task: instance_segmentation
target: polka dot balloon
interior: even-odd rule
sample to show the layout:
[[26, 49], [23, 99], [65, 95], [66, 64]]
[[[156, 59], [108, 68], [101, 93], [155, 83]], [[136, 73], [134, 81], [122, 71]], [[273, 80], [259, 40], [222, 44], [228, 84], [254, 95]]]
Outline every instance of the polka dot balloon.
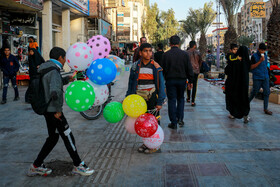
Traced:
[[109, 60], [104, 58], [105, 59], [97, 59], [96, 61], [92, 62], [91, 66], [88, 69], [86, 73], [86, 74], [91, 81], [96, 84], [101, 85], [106, 85], [113, 81], [115, 78], [116, 77], [117, 69], [115, 65], [112, 61]]
[[90, 83], [94, 89], [95, 95], [95, 100], [93, 106], [98, 106], [104, 104], [107, 100], [109, 96], [109, 90], [107, 85], [99, 85], [95, 84], [88, 79], [87, 78], [86, 82]]
[[91, 48], [92, 48], [93, 52], [94, 55], [93, 60], [104, 58], [106, 58], [106, 56], [108, 56], [111, 50], [111, 47], [110, 42], [107, 38], [102, 36], [102, 35], [93, 36], [93, 37], [87, 41], [87, 45]]
[[94, 55], [92, 49], [84, 43], [80, 42], [78, 43], [76, 43], [69, 47], [66, 54], [66, 61], [69, 66], [73, 69], [78, 71], [82, 71], [88, 68], [91, 64], [94, 57]]
[[66, 90], [65, 95], [65, 99], [67, 104], [72, 110], [77, 111], [79, 112], [88, 110], [94, 103], [95, 97], [95, 95], [93, 87], [88, 83], [84, 81], [76, 81], [72, 83], [71, 83]]

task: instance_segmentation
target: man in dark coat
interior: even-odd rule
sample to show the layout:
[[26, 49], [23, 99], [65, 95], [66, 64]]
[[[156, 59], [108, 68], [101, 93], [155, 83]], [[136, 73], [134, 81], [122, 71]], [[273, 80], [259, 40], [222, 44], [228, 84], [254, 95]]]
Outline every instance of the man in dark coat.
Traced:
[[171, 49], [163, 54], [161, 64], [162, 64], [163, 72], [166, 81], [166, 85], [168, 101], [168, 109], [169, 117], [171, 122], [168, 126], [169, 128], [176, 129], [177, 127], [177, 122], [181, 127], [185, 125], [183, 121], [184, 115], [184, 94], [186, 87], [186, 82], [188, 78], [189, 84], [188, 86], [191, 90], [193, 81], [193, 75], [194, 77], [192, 66], [188, 55], [186, 51], [179, 49], [180, 38], [175, 35], [170, 38], [170, 43]]
[[157, 51], [154, 55], [154, 60], [158, 63], [159, 63], [160, 66], [161, 64], [162, 55], [164, 54], [163, 48], [163, 44], [161, 43], [160, 43], [157, 45], [158, 47]]
[[5, 47], [4, 50], [4, 55], [1, 59], [1, 64], [0, 62], [1, 69], [3, 72], [3, 82], [4, 86], [3, 91], [2, 100], [1, 104], [5, 104], [7, 100], [7, 94], [9, 81], [11, 80], [15, 93], [14, 101], [20, 100], [19, 99], [19, 94], [17, 85], [16, 80], [16, 76], [19, 69], [19, 63], [17, 58], [13, 55], [12, 55], [9, 47]]
[[140, 40], [140, 46], [139, 47], [135, 49], [133, 57], [133, 62], [134, 62], [138, 61], [141, 57], [140, 54], [140, 47], [143, 43], [147, 43], [147, 41], [146, 37], [141, 37]]

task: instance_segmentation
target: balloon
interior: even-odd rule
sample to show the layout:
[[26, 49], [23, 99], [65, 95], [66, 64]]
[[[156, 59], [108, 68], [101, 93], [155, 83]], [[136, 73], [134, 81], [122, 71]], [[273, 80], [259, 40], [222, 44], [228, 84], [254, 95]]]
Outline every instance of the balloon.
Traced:
[[114, 55], [108, 55], [106, 58], [110, 60], [116, 65], [117, 69], [117, 76], [121, 75], [125, 70], [125, 65], [124, 60], [123, 60], [120, 58]]
[[124, 123], [125, 127], [125, 128], [128, 132], [128, 133], [132, 134], [136, 134], [135, 127], [135, 122], [137, 118], [133, 118], [128, 116]]
[[160, 127], [162, 126], [158, 126], [158, 128], [156, 132], [153, 136], [147, 138], [143, 138], [143, 141], [144, 145], [151, 149], [158, 149], [160, 147], [164, 140], [164, 133], [162, 128]]
[[79, 42], [72, 45], [68, 48], [66, 55], [66, 61], [71, 68], [78, 71], [82, 71], [88, 68], [91, 64], [93, 60], [94, 55], [92, 49], [84, 43]]
[[132, 94], [125, 98], [123, 102], [123, 109], [124, 111], [128, 116], [136, 118], [145, 113], [146, 113], [147, 109], [147, 105], [145, 100], [140, 96], [135, 94]]
[[158, 124], [157, 120], [154, 115], [153, 115], [149, 113], [146, 113], [141, 115], [136, 119], [135, 126], [135, 130], [137, 134], [141, 137], [150, 137], [155, 134], [158, 128]]
[[89, 79], [94, 83], [100, 85], [106, 85], [113, 81], [115, 79], [117, 71], [117, 69], [113, 62], [107, 59], [96, 59], [98, 60], [94, 61], [88, 69], [86, 73]]
[[90, 83], [94, 90], [95, 94], [95, 100], [93, 106], [98, 106], [104, 104], [107, 100], [109, 96], [109, 90], [107, 85], [99, 85], [95, 84], [88, 79], [87, 78], [86, 82]]
[[110, 42], [107, 38], [102, 36], [102, 35], [93, 36], [93, 37], [87, 41], [87, 45], [91, 48], [92, 48], [94, 56], [93, 59], [93, 61], [97, 59], [106, 58], [104, 57], [108, 56], [111, 50], [111, 47]]
[[103, 111], [103, 115], [106, 121], [108, 121], [110, 123], [117, 123], [117, 122], [121, 121], [124, 116], [124, 112], [122, 108], [122, 104], [118, 102], [110, 102], [112, 103], [107, 104]]
[[79, 112], [88, 110], [93, 104], [95, 99], [95, 95], [93, 87], [88, 83], [84, 81], [76, 81], [72, 83], [71, 83], [66, 90], [65, 95], [65, 99], [67, 104], [72, 110], [77, 111]]

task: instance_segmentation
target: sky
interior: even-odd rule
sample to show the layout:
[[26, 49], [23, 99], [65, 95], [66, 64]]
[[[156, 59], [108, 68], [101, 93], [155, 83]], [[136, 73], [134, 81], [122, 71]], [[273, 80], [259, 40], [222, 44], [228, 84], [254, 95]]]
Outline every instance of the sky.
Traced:
[[[209, 2], [209, 0], [150, 0], [150, 5], [156, 3], [158, 4], [159, 10], [167, 11], [168, 9], [173, 8], [174, 12], [175, 12], [175, 16], [178, 21], [186, 19], [186, 16], [187, 18], [189, 8], [197, 9], [203, 7], [204, 3]], [[221, 10], [221, 23], [222, 21], [225, 26], [226, 24], [222, 9]], [[216, 26], [212, 26], [214, 27], [210, 27], [207, 33], [212, 33], [212, 31], [216, 29]], [[213, 8], [216, 12], [216, 2], [215, 0], [211, 1], [214, 2]], [[216, 21], [217, 20], [213, 21], [216, 22]]]

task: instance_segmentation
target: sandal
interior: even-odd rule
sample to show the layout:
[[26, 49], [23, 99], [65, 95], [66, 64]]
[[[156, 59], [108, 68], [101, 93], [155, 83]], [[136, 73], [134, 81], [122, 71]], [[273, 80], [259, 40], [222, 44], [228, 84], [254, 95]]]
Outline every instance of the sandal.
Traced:
[[190, 103], [190, 99], [185, 100], [188, 102], [186, 103]]
[[140, 153], [144, 153], [146, 149], [147, 150], [148, 149], [144, 144], [138, 148], [138, 152]]
[[196, 106], [196, 103], [192, 102], [191, 106], [194, 106], [192, 107]]
[[158, 149], [151, 149], [147, 148], [144, 152], [146, 154], [160, 153], [161, 153], [161, 149], [160, 148]]

